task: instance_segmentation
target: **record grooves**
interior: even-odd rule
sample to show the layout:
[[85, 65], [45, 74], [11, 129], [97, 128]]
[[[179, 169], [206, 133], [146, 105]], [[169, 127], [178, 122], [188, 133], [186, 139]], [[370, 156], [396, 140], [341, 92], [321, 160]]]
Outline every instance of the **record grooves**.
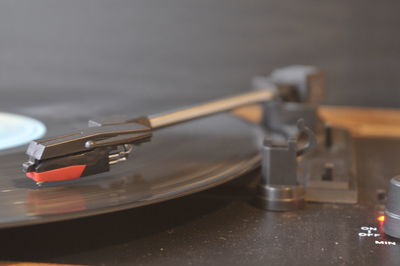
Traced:
[[132, 158], [109, 172], [72, 181], [47, 184], [39, 188], [21, 172], [20, 166], [25, 157], [23, 153], [19, 151], [0, 156], [2, 160], [2, 166], [0, 172], [0, 207], [2, 211], [0, 215], [0, 227], [11, 227], [69, 219], [116, 211], [150, 204], [194, 193], [226, 182], [256, 168], [259, 163], [259, 146], [256, 141], [257, 129], [229, 114], [222, 114], [210, 117], [160, 130], [154, 137], [151, 143], [135, 149]]

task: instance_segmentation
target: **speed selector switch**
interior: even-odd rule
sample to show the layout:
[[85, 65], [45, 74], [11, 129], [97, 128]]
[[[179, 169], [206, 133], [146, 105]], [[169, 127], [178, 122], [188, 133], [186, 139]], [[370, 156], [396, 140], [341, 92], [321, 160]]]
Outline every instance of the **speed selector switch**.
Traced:
[[400, 176], [396, 176], [390, 180], [390, 184], [385, 212], [385, 221], [383, 227], [384, 233], [388, 235], [396, 238], [400, 238]]

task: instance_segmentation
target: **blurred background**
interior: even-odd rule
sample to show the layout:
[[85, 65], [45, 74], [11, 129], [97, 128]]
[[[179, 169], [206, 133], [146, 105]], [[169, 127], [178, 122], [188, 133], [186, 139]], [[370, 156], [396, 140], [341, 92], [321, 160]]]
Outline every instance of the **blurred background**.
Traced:
[[[226, 95], [248, 89], [252, 77], [289, 64], [310, 64], [322, 67], [328, 73], [329, 89], [325, 103], [330, 104], [392, 107], [400, 107], [400, 14], [400, 2], [396, 0], [386, 1], [344, 0], [328, 1], [306, 0], [297, 1], [281, 0], [113, 0], [73, 0], [65, 1], [43, 0], [0, 1], [0, 75], [1, 109], [18, 111], [29, 102], [48, 104], [56, 97], [60, 98], [56, 110], [59, 116], [72, 108], [89, 109], [86, 115], [99, 114], [100, 110], [118, 111], [130, 104], [144, 103], [158, 110], [182, 103], [192, 103]], [[35, 112], [39, 115], [50, 110], [37, 108], [22, 113]], [[129, 101], [118, 105], [119, 98]], [[90, 103], [89, 98], [101, 99]]]

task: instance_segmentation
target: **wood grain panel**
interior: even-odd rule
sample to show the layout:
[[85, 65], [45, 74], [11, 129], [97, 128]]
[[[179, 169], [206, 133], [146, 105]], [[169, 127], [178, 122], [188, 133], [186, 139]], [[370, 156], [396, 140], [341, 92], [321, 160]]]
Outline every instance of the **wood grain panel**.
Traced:
[[[355, 137], [373, 137], [396, 138], [400, 137], [400, 109], [387, 109], [373, 108], [351, 107], [329, 106], [321, 106], [319, 113], [321, 118], [334, 126], [348, 129]], [[253, 122], [260, 122], [262, 113], [260, 106], [256, 105], [245, 107], [235, 110], [234, 113], [239, 116]]]

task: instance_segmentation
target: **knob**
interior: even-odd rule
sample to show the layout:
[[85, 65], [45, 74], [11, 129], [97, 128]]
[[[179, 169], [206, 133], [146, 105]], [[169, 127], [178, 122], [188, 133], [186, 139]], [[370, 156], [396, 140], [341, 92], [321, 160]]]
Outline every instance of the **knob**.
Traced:
[[385, 212], [385, 222], [383, 228], [384, 233], [388, 235], [396, 238], [400, 238], [400, 176], [397, 176], [391, 179], [389, 188], [388, 195]]

